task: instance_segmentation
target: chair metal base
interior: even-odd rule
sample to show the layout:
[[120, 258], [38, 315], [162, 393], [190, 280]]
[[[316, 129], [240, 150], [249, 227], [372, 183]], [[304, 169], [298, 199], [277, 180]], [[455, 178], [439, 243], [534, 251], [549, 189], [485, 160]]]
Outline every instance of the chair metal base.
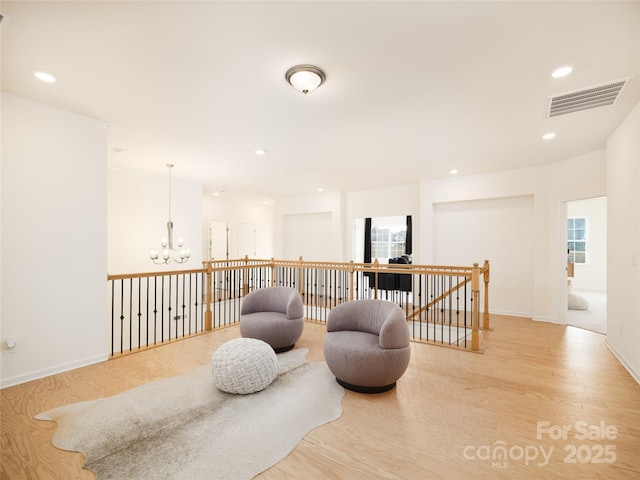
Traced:
[[370, 394], [381, 393], [386, 392], [392, 390], [396, 386], [396, 382], [388, 385], [376, 387], [361, 386], [355, 385], [348, 383], [336, 378], [337, 383], [349, 390], [360, 393]]
[[293, 349], [295, 345], [296, 344], [293, 344], [285, 347], [273, 348], [273, 349], [276, 354], [278, 353], [282, 353]]

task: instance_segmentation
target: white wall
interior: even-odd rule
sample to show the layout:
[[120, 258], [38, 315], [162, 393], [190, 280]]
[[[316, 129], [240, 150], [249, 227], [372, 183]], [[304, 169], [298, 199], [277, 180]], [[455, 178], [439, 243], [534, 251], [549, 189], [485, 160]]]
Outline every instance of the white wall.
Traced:
[[208, 227], [210, 221], [220, 221], [229, 224], [229, 259], [235, 259], [245, 256], [239, 252], [240, 237], [239, 239], [240, 224], [254, 224], [256, 231], [256, 253], [255, 258], [268, 259], [273, 257], [273, 205], [265, 205], [263, 201], [253, 198], [232, 198], [224, 194], [218, 197], [205, 194], [203, 198], [202, 235], [202, 240], [205, 251], [202, 259], [207, 259], [208, 237]]
[[485, 259], [489, 259], [491, 268], [490, 301], [491, 312], [527, 316], [533, 311], [532, 281], [533, 276], [533, 195], [506, 197], [434, 204], [433, 226], [434, 238], [434, 264], [471, 266], [475, 263], [482, 265]]
[[283, 238], [282, 251], [283, 259], [290, 260], [296, 260], [300, 258], [313, 261], [331, 261], [332, 258], [331, 243], [322, 241], [326, 236], [327, 232], [331, 231], [333, 221], [331, 212], [317, 212], [313, 213], [284, 215], [283, 220]]
[[[285, 235], [291, 235], [287, 226], [287, 217], [293, 215], [311, 215], [321, 213], [323, 218], [330, 217], [330, 226], [323, 237], [316, 240], [323, 243], [317, 255], [325, 258], [307, 258], [303, 255], [304, 260], [323, 261], [344, 261], [342, 236], [344, 231], [342, 220], [343, 199], [341, 193], [324, 193], [300, 197], [294, 197], [277, 200], [274, 204], [274, 257], [278, 259], [291, 260], [297, 260], [301, 255], [295, 254], [293, 250], [289, 251], [286, 255], [295, 255], [295, 258], [285, 258], [284, 246], [287, 241], [289, 245], [295, 245], [302, 241], [302, 232], [299, 239], [289, 239], [285, 241]], [[349, 247], [348, 254], [352, 251]], [[309, 257], [313, 253], [309, 251]]]
[[640, 297], [638, 293], [640, 289], [640, 192], [637, 188], [640, 184], [640, 104], [638, 104], [610, 137], [607, 143], [607, 183], [608, 187], [607, 212], [608, 223], [607, 314], [607, 340], [609, 345], [638, 382], [640, 382]]
[[[108, 334], [105, 304], [106, 256], [106, 184], [107, 126], [102, 122], [8, 94], [2, 93], [1, 166], [1, 303], [0, 336], [3, 341], [0, 372], [0, 385], [4, 387], [106, 359], [108, 355]], [[4, 342], [9, 335], [17, 338], [16, 350], [10, 353], [6, 350]]]
[[567, 203], [567, 217], [586, 217], [588, 222], [588, 256], [586, 264], [574, 264], [573, 290], [583, 290], [606, 291], [607, 287], [606, 263], [607, 253], [607, 197], [597, 197]]
[[169, 214], [169, 172], [167, 168], [165, 175], [152, 175], [128, 170], [108, 168], [108, 274], [118, 274], [148, 272], [157, 272], [190, 268], [202, 268], [203, 249], [202, 238], [202, 187], [199, 183], [182, 180], [179, 176], [179, 165], [175, 165], [172, 174], [171, 215], [174, 226], [174, 244], [180, 236], [184, 238], [185, 246], [191, 249], [191, 259], [184, 264], [155, 265], [149, 258], [148, 253], [151, 248], [161, 248], [160, 239], [167, 236], [166, 226]]
[[[456, 177], [420, 182], [421, 240], [420, 250], [423, 264], [438, 263], [434, 257], [436, 241], [445, 244], [455, 239], [438, 237], [438, 233], [434, 228], [434, 214], [435, 206], [442, 203], [527, 196], [533, 196], [532, 278], [524, 279], [520, 270], [508, 269], [501, 272], [502, 276], [517, 285], [532, 286], [531, 299], [525, 305], [532, 305], [534, 311], [521, 313], [538, 320], [562, 323], [565, 307], [566, 271], [565, 215], [564, 202], [575, 199], [606, 195], [606, 167], [604, 149], [564, 161], [552, 164], [488, 174]], [[507, 241], [503, 241], [493, 221], [490, 227], [480, 228], [469, 237], [470, 243], [478, 236], [494, 239], [498, 247], [505, 250], [505, 255], [515, 255], [516, 246]], [[511, 311], [507, 302], [509, 292], [492, 288], [490, 300], [491, 311]], [[506, 223], [500, 228], [505, 229], [511, 227]], [[479, 258], [476, 262], [480, 263], [486, 258]]]

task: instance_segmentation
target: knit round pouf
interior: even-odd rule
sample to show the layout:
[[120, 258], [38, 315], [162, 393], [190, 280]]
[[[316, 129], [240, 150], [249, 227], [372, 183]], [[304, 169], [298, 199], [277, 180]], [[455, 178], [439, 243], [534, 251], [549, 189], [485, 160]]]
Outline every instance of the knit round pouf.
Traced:
[[225, 343], [216, 350], [212, 357], [212, 373], [215, 385], [222, 391], [235, 394], [248, 394], [260, 391], [269, 386], [275, 379], [277, 375], [278, 365], [277, 357], [272, 347], [264, 341], [251, 338], [238, 338]]

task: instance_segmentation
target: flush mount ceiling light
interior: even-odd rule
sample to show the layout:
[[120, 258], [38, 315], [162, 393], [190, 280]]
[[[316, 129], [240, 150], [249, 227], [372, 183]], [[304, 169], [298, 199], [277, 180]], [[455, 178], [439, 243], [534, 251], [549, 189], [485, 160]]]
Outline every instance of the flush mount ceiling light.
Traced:
[[555, 133], [551, 132], [545, 134], [541, 137], [545, 140], [548, 140], [553, 139], [556, 135]]
[[325, 82], [326, 76], [323, 70], [313, 65], [297, 65], [288, 70], [285, 75], [286, 80], [297, 90], [304, 94], [310, 93]]

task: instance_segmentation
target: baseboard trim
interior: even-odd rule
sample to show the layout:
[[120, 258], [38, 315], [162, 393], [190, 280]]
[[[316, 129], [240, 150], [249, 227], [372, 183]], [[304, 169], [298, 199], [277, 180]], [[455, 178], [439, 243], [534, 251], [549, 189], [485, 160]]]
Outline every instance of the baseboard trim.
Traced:
[[[489, 313], [491, 314], [500, 315], [519, 317], [528, 318], [532, 318], [532, 313], [522, 312], [511, 311], [505, 310], [495, 309], [491, 309]], [[482, 309], [480, 312], [481, 317], [483, 313]]]
[[531, 313], [523, 312], [518, 312], [502, 310], [492, 310], [490, 311], [490, 315], [500, 315], [516, 317], [528, 319], [539, 322], [544, 322], [548, 323], [561, 324], [557, 318], [551, 317], [539, 316], [535, 316]]
[[551, 323], [555, 324], [562, 325], [562, 324], [557, 318], [541, 316], [532, 317], [532, 320], [542, 322]]
[[605, 343], [609, 349], [623, 366], [637, 383], [640, 384], [640, 373], [636, 372], [632, 366], [625, 360], [623, 355], [611, 344], [607, 337]]
[[20, 375], [18, 375], [4, 379], [0, 379], [0, 389], [6, 388], [42, 378], [87, 366], [108, 360], [109, 356], [107, 352], [99, 355], [52, 367]]
[[561, 324], [557, 318], [537, 315], [531, 313], [523, 312], [516, 312], [501, 310], [491, 310], [489, 314], [503, 315], [524, 318], [539, 322], [543, 322], [557, 324]]

